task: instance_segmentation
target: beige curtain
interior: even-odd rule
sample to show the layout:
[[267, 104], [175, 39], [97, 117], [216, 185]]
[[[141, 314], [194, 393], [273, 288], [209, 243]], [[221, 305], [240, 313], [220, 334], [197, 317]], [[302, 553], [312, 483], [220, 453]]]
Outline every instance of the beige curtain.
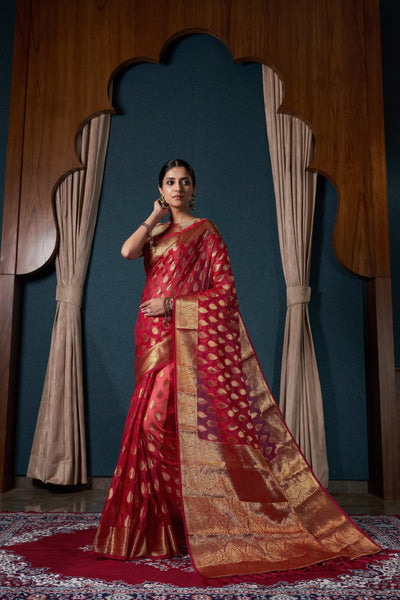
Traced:
[[55, 209], [59, 233], [59, 250], [56, 258], [57, 288], [56, 295], [57, 305], [47, 369], [27, 475], [45, 482], [63, 485], [74, 485], [87, 482], [81, 331], [81, 298], [89, 260], [96, 221], [109, 135], [110, 115], [102, 115], [92, 119], [83, 129], [79, 141], [80, 159], [85, 168], [68, 175], [61, 183], [56, 192]]
[[309, 286], [311, 247], [316, 187], [316, 175], [305, 170], [314, 155], [314, 141], [311, 130], [304, 122], [294, 117], [277, 113], [283, 98], [283, 86], [279, 78], [269, 67], [263, 66], [264, 101], [276, 203], [281, 257], [287, 289], [287, 307], [281, 375], [280, 406], [288, 426], [317, 477], [325, 487], [328, 483], [328, 467], [326, 449], [322, 398], [309, 317], [308, 305], [311, 290]]

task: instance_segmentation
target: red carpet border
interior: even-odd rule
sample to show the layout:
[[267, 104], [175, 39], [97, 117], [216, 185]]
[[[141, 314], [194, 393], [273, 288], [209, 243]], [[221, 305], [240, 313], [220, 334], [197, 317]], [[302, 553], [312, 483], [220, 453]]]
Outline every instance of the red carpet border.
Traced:
[[203, 578], [195, 572], [187, 555], [165, 560], [144, 559], [129, 563], [94, 557], [89, 551], [100, 515], [92, 513], [0, 513], [0, 600], [221, 600], [337, 600], [345, 598], [349, 600], [400, 600], [400, 517], [384, 515], [352, 517], [357, 525], [389, 553], [376, 557], [366, 557], [352, 562], [336, 561], [302, 570], [262, 575], [244, 582]]

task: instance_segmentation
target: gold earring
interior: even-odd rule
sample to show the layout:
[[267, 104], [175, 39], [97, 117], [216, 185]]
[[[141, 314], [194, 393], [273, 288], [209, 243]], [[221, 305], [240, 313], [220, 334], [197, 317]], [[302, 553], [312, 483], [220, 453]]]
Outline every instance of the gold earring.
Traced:
[[190, 205], [190, 210], [194, 211], [195, 207], [195, 195], [193, 194], [192, 198], [191, 196]]
[[165, 209], [168, 206], [166, 202], [165, 198], [162, 193], [161, 196], [161, 198], [159, 202], [160, 202], [161, 207]]

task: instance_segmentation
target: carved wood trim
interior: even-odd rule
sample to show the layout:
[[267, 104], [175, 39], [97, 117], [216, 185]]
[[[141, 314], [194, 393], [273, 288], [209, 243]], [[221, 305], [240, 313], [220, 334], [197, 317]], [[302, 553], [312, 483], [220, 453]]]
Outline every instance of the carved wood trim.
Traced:
[[77, 132], [91, 115], [113, 110], [107, 95], [111, 76], [123, 65], [144, 60], [158, 63], [163, 50], [170, 41], [187, 33], [206, 32], [219, 38], [231, 51], [235, 61], [250, 60], [272, 65], [277, 69], [285, 84], [285, 96], [282, 109], [297, 115], [310, 125], [316, 138], [317, 150], [312, 166], [333, 181], [339, 195], [339, 205], [333, 240], [334, 248], [339, 261], [352, 272], [365, 277], [390, 276], [386, 199], [382, 178], [385, 174], [380, 152], [382, 144], [382, 101], [379, 49], [379, 22], [375, 22], [378, 6], [377, 0], [355, 0], [339, 3], [335, 0], [252, 0], [228, 3], [224, 0], [105, 0], [101, 3], [90, 0], [32, 0], [31, 7], [23, 166], [21, 179], [20, 230], [17, 272], [22, 275], [39, 269], [53, 256], [56, 240], [51, 199], [56, 185], [66, 173], [80, 167], [73, 147]]

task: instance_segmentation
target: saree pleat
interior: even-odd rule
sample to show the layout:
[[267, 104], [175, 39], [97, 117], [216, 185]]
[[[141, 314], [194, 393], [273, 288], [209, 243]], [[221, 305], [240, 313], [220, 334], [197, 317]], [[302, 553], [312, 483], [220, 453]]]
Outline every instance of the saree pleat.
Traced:
[[174, 397], [174, 365], [170, 362], [159, 369], [155, 369], [143, 376], [135, 389], [125, 427], [121, 445], [121, 451], [94, 544], [94, 550], [101, 554], [125, 560], [148, 556], [164, 557], [177, 554], [184, 538], [179, 486], [179, 475], [177, 454]]
[[204, 219], [178, 233], [170, 234], [164, 229], [155, 238], [153, 251], [145, 250], [146, 286], [141, 300], [163, 295], [175, 297], [174, 323], [139, 316], [136, 328], [136, 385], [124, 432], [119, 459], [94, 545], [94, 552], [127, 560], [142, 556], [164, 556], [176, 554], [185, 535], [193, 565], [203, 576], [214, 577], [299, 568], [340, 556], [351, 558], [377, 552], [381, 549], [362, 533], [332, 500], [316, 479], [289, 431], [267, 385], [240, 315], [227, 249], [217, 229]]

